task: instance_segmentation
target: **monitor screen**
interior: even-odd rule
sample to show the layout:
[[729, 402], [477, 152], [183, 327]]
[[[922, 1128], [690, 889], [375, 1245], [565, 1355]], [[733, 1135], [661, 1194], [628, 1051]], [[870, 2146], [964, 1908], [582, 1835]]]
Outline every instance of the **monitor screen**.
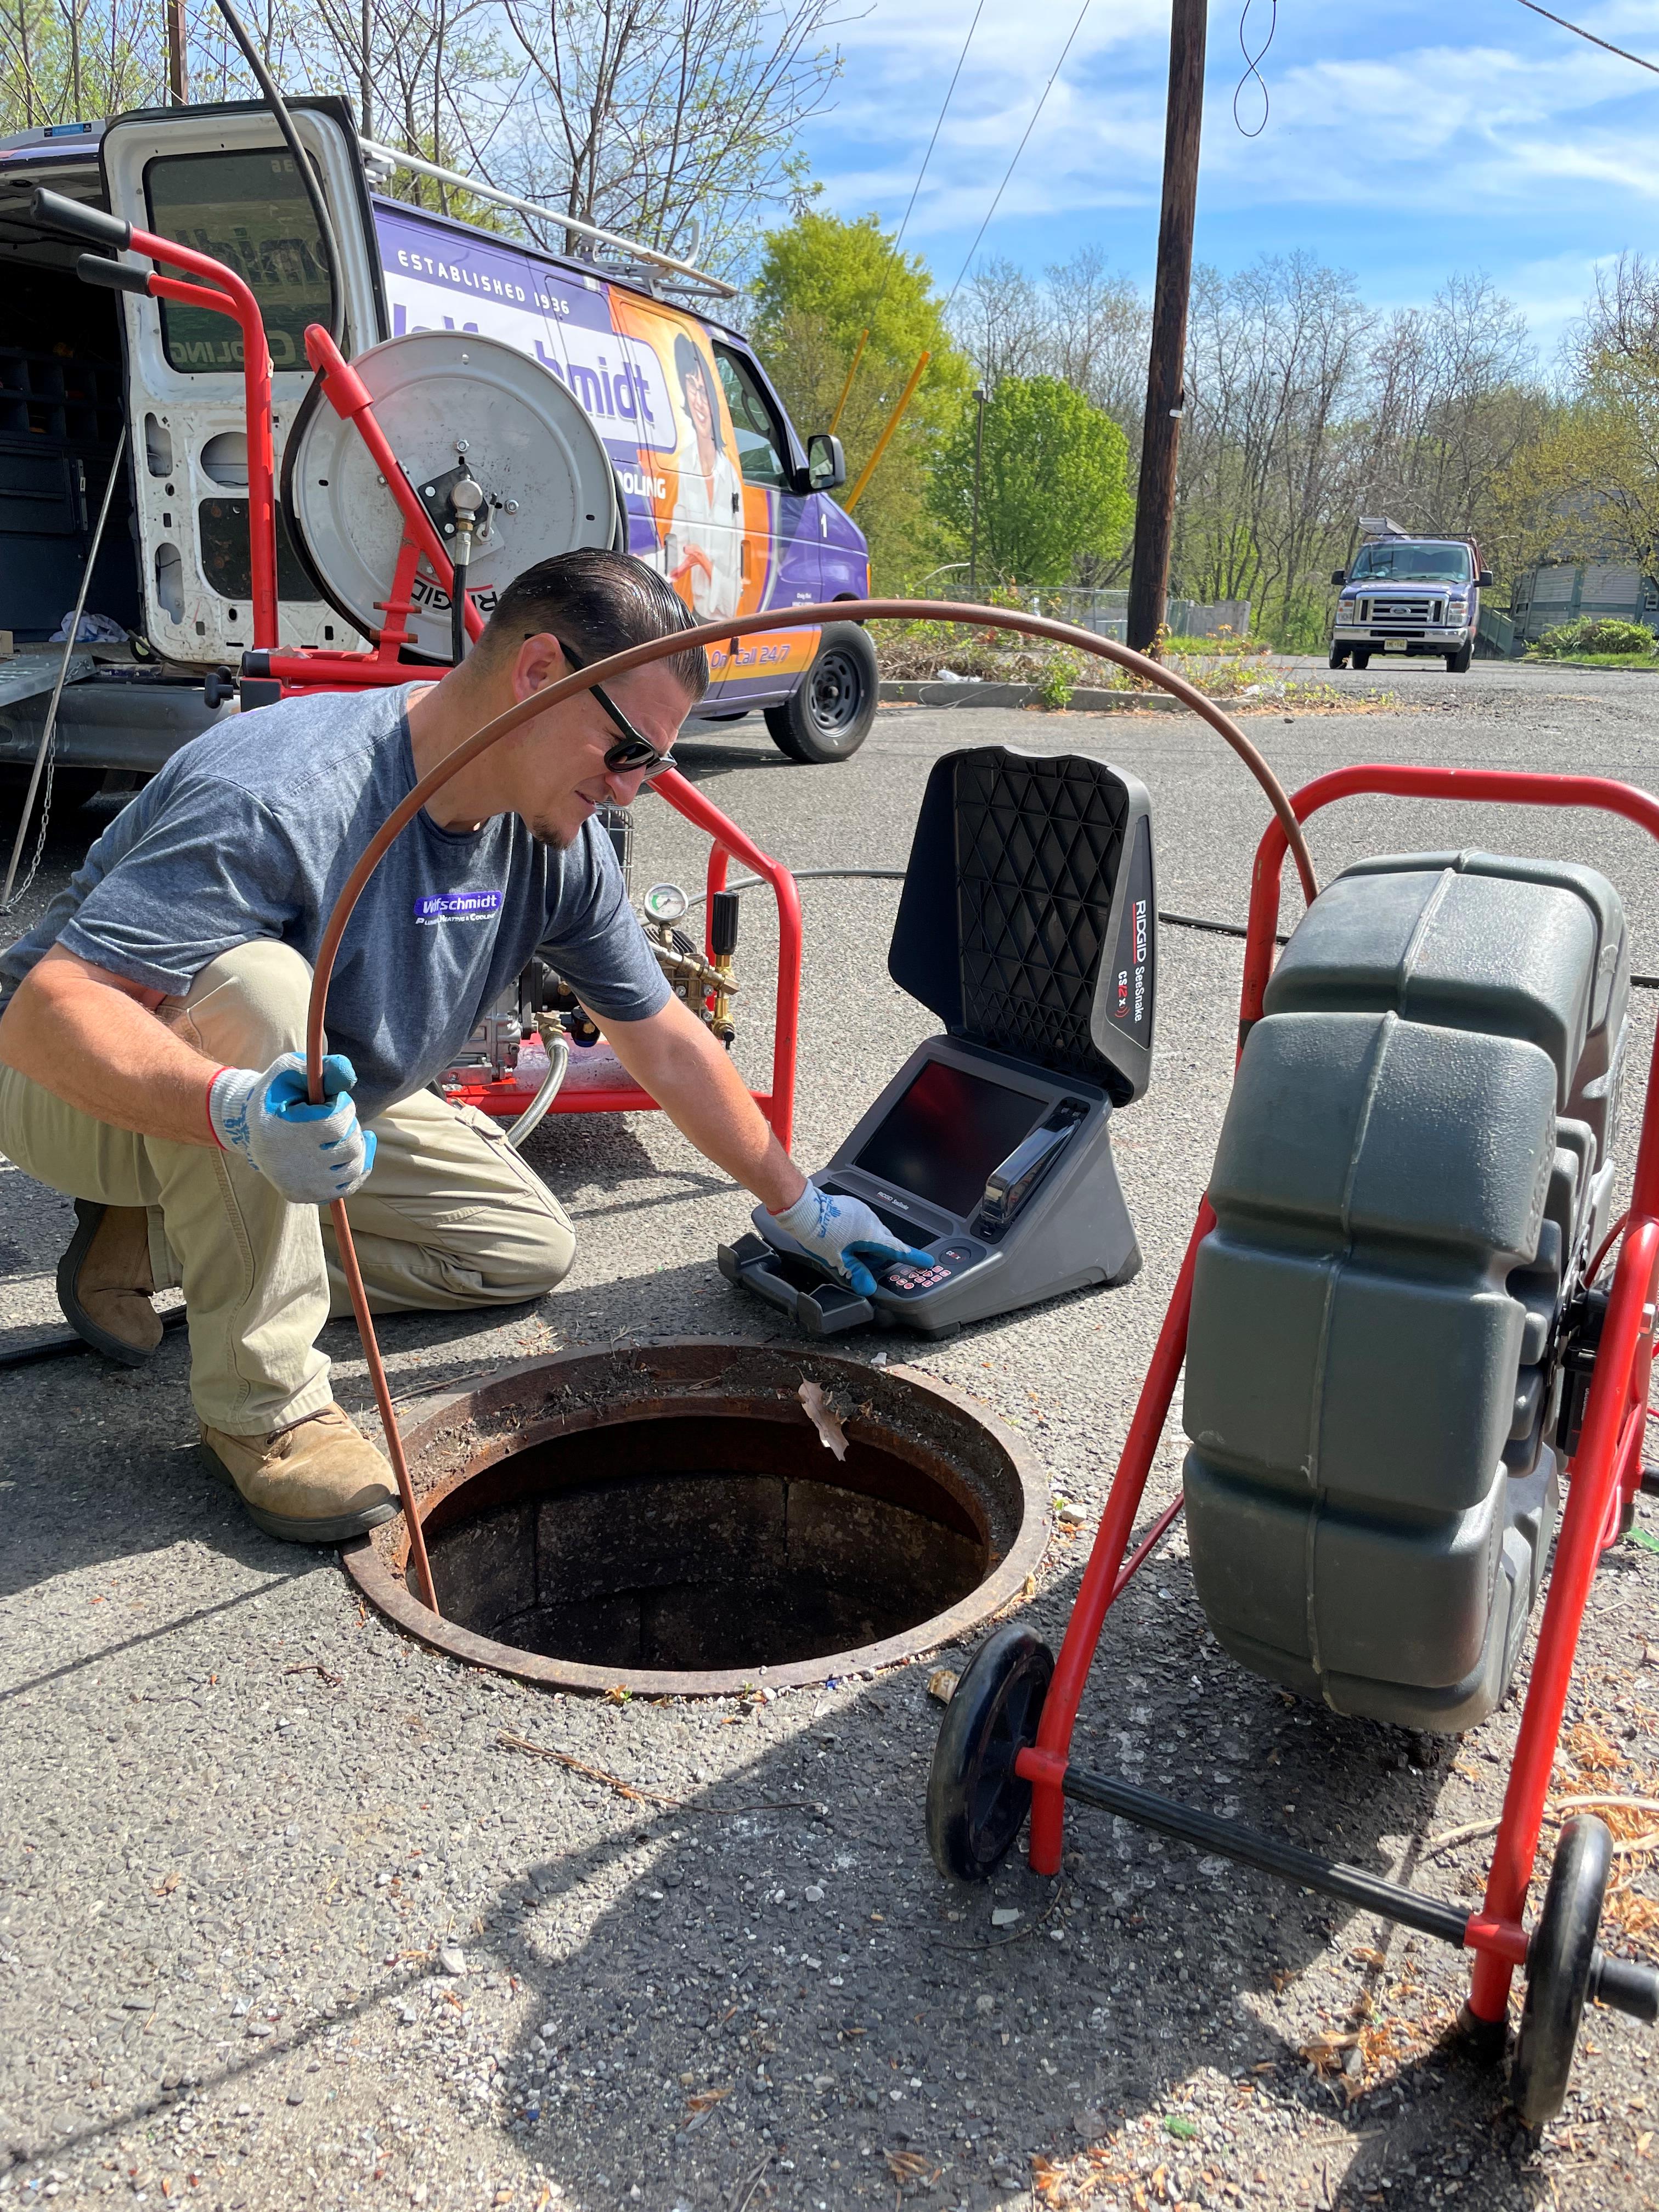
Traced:
[[854, 1164], [866, 1173], [966, 1219], [977, 1210], [988, 1174], [1015, 1148], [1044, 1115], [1046, 1101], [937, 1060], [928, 1060], [858, 1154]]

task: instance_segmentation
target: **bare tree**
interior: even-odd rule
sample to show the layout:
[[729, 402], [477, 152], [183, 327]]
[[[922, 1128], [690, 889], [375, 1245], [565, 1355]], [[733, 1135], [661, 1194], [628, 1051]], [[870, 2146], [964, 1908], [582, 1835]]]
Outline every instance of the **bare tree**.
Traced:
[[1128, 437], [1132, 459], [1138, 457], [1151, 318], [1146, 299], [1129, 277], [1112, 272], [1097, 247], [1083, 247], [1067, 263], [1048, 265], [1044, 273], [1048, 307], [1047, 371], [1072, 384], [1117, 422]]
[[1050, 327], [1048, 304], [1036, 283], [1018, 265], [1000, 258], [979, 264], [963, 291], [961, 306], [954, 319], [955, 331], [974, 363], [980, 380], [991, 388], [1006, 376], [1027, 377], [1048, 371]]
[[803, 179], [795, 143], [799, 126], [823, 106], [842, 62], [830, 40], [832, 0], [502, 0], [504, 21], [520, 60], [513, 114], [477, 155], [492, 180], [562, 206], [570, 214], [669, 251], [700, 234], [702, 263], [713, 267], [731, 260], [756, 210], [787, 201]]
[[1194, 272], [1175, 555], [1180, 586], [1194, 599], [1248, 599], [1284, 633], [1318, 625], [1323, 618], [1317, 578], [1335, 532], [1346, 530], [1348, 423], [1364, 405], [1364, 342], [1372, 327], [1349, 276], [1299, 256], [1267, 259], [1226, 279], [1207, 268]]
[[1492, 538], [1497, 529], [1497, 494], [1522, 446], [1537, 434], [1542, 406], [1534, 351], [1524, 319], [1483, 276], [1451, 278], [1426, 309], [1398, 310], [1376, 336], [1370, 362], [1372, 392], [1355, 492], [1366, 512], [1387, 512], [1413, 527]]

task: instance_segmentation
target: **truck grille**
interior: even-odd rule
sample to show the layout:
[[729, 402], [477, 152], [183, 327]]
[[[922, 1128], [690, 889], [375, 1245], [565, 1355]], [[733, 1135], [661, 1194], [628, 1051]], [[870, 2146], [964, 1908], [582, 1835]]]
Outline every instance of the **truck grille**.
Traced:
[[1424, 598], [1417, 599], [1363, 599], [1358, 603], [1357, 620], [1363, 623], [1378, 627], [1442, 625], [1444, 620], [1444, 598]]

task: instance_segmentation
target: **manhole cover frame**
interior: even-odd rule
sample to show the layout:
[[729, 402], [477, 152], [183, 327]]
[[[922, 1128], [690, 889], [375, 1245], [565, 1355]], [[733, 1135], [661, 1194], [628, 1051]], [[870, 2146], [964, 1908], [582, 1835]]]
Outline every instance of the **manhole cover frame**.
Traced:
[[[491, 1639], [427, 1611], [403, 1579], [409, 1541], [401, 1517], [342, 1548], [343, 1565], [365, 1600], [421, 1642], [468, 1664], [559, 1691], [599, 1695], [620, 1686], [634, 1695], [732, 1697], [755, 1687], [799, 1688], [908, 1662], [986, 1624], [1024, 1595], [1049, 1537], [1048, 1490], [1042, 1471], [1016, 1437], [981, 1404], [930, 1373], [899, 1362], [877, 1370], [860, 1359], [748, 1339], [678, 1338], [637, 1343], [623, 1352], [590, 1344], [500, 1368], [473, 1389], [436, 1396], [423, 1421], [405, 1430], [404, 1446], [423, 1523], [442, 1502], [492, 1466], [554, 1437], [629, 1420], [696, 1410], [750, 1411], [812, 1425], [784, 1381], [811, 1379], [860, 1403], [891, 1382], [912, 1395], [920, 1413], [946, 1432], [968, 1430], [1000, 1460], [999, 1485], [1019, 1499], [1019, 1527], [990, 1573], [957, 1604], [880, 1642], [785, 1664], [698, 1671], [605, 1668], [544, 1656]], [[981, 1491], [939, 1449], [881, 1420], [864, 1425], [854, 1413], [847, 1426], [940, 1482], [979, 1520], [985, 1515]], [[586, 1382], [604, 1392], [598, 1402], [576, 1403]], [[769, 1368], [778, 1378], [771, 1389], [759, 1382]], [[825, 1478], [835, 1464], [826, 1451]]]

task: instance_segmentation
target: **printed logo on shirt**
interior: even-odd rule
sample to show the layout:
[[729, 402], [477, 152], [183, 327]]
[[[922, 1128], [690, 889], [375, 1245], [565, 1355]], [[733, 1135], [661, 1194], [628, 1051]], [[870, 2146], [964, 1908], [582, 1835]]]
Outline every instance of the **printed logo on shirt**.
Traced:
[[417, 926], [433, 926], [445, 920], [482, 921], [495, 915], [502, 907], [503, 893], [498, 890], [482, 890], [424, 895], [414, 901], [412, 911]]

